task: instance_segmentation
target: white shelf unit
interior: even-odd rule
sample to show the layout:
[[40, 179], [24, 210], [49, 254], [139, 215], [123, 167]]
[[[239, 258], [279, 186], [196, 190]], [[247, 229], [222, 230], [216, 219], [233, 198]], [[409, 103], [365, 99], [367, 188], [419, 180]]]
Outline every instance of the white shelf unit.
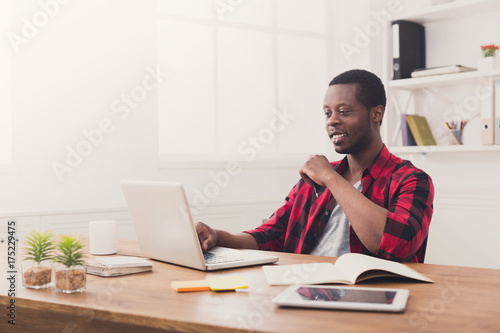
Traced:
[[390, 88], [410, 90], [430, 88], [433, 87], [439, 87], [453, 85], [476, 83], [482, 80], [491, 80], [500, 77], [500, 69], [496, 69], [491, 71], [476, 71], [459, 73], [439, 75], [416, 78], [393, 80], [389, 81], [387, 86]]
[[499, 9], [499, 0], [458, 0], [456, 1], [450, 2], [421, 9], [410, 14], [405, 14], [392, 18], [393, 21], [400, 20], [406, 20], [424, 24], [469, 16], [485, 13], [491, 11], [495, 11]]
[[500, 151], [500, 145], [443, 145], [439, 145], [437, 146], [405, 146], [391, 147], [390, 149], [391, 153], [398, 154], [413, 154], [418, 153], [427, 154], [437, 152], [470, 152], [493, 151]]
[[[384, 36], [384, 62], [383, 66], [385, 82], [388, 94], [388, 102], [392, 115], [386, 116], [388, 125], [384, 130], [387, 144], [392, 152], [402, 154], [412, 154], [419, 153], [426, 154], [432, 152], [462, 152], [485, 151], [500, 151], [500, 145], [463, 145], [411, 146], [403, 146], [399, 136], [400, 128], [400, 115], [405, 114], [411, 101], [415, 102], [416, 97], [423, 91], [427, 91], [436, 88], [474, 84], [478, 84], [500, 78], [500, 68], [489, 71], [476, 71], [396, 80], [391, 80], [392, 74], [392, 45], [391, 22], [388, 22]], [[424, 8], [409, 14], [405, 14], [392, 18], [392, 21], [405, 20], [426, 24], [458, 19], [496, 11], [500, 11], [500, 0], [461, 0]], [[395, 101], [398, 94], [403, 91], [410, 95], [403, 110]]]

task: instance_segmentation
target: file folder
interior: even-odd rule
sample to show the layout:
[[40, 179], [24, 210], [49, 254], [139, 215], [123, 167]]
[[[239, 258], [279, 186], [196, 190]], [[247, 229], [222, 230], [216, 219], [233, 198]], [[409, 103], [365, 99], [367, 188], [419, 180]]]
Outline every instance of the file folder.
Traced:
[[491, 145], [495, 143], [494, 134], [494, 124], [495, 126], [494, 117], [495, 113], [494, 106], [495, 108], [494, 97], [494, 88], [493, 84], [489, 85], [481, 86], [481, 96], [486, 96], [481, 101], [480, 119], [481, 127], [480, 132], [481, 144], [486, 145]]
[[393, 48], [393, 80], [399, 79], [410, 78], [412, 73], [415, 69], [424, 68], [426, 67], [425, 56], [425, 27], [419, 23], [402, 20], [392, 22]]
[[494, 134], [494, 140], [495, 144], [500, 144], [500, 80], [496, 80], [498, 81], [495, 81], [494, 90], [494, 106], [495, 112], [494, 117], [494, 127], [495, 125]]

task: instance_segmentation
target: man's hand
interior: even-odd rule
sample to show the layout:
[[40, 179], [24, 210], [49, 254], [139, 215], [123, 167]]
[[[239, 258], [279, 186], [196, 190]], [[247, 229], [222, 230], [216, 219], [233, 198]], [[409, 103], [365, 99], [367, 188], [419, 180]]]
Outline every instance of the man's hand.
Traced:
[[259, 249], [258, 243], [252, 235], [245, 233], [238, 234], [234, 235], [227, 232], [223, 230], [216, 230], [212, 228], [201, 222], [197, 222], [195, 226], [201, 246], [203, 251], [206, 251], [216, 246], [220, 246], [233, 248], [252, 249]]
[[205, 224], [201, 222], [197, 222], [195, 226], [202, 249], [204, 251], [208, 250], [213, 247], [217, 245], [218, 236], [217, 231], [213, 229]]
[[314, 186], [314, 182], [315, 183], [321, 186], [326, 186], [326, 180], [335, 170], [326, 157], [322, 155], [311, 155], [307, 161], [302, 167], [299, 172], [299, 173], [302, 178], [309, 186]]

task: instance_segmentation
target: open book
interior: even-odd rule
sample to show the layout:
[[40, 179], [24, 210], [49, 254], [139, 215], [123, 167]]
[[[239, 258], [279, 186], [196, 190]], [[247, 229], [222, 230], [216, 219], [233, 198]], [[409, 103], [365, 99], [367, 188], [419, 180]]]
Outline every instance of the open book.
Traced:
[[289, 265], [275, 265], [263, 266], [265, 276], [269, 285], [315, 284], [337, 283], [340, 284], [355, 284], [362, 281], [378, 277], [402, 277], [427, 282], [433, 282], [432, 280], [403, 264], [378, 258], [356, 253], [348, 253], [339, 257], [335, 264], [329, 263], [312, 263]]

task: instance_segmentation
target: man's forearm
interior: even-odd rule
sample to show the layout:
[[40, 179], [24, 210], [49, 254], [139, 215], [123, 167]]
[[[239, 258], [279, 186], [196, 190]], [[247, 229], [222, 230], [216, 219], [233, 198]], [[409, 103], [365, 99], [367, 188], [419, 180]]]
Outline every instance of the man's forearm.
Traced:
[[373, 253], [376, 253], [379, 247], [385, 227], [388, 212], [385, 208], [381, 207], [374, 203], [357, 190], [347, 181], [338, 174], [333, 174], [328, 180], [326, 185], [330, 190], [332, 194], [342, 209], [358, 237], [365, 247]]
[[221, 230], [217, 230], [217, 246], [222, 246], [232, 248], [250, 249], [254, 249], [258, 250], [259, 248], [258, 243], [252, 235], [246, 233], [236, 234], [232, 234], [226, 231]]

